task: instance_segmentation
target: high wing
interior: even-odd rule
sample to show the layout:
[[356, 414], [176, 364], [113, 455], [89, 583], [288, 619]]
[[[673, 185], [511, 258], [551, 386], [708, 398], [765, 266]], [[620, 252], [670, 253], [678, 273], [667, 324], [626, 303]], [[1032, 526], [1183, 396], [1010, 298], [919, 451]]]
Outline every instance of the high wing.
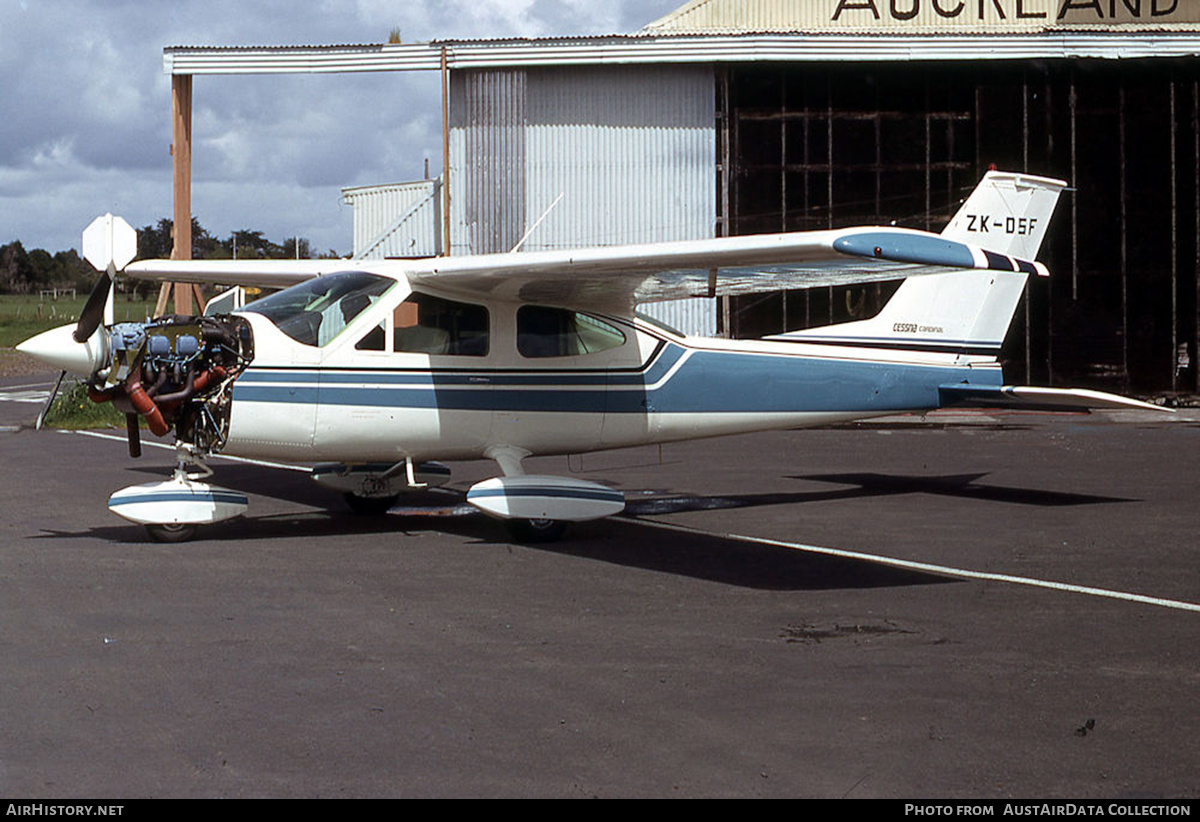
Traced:
[[597, 248], [381, 261], [144, 261], [131, 264], [125, 271], [131, 276], [167, 281], [220, 283], [255, 286], [284, 286], [337, 271], [359, 268], [406, 277], [413, 283], [460, 294], [628, 313], [636, 304], [675, 299], [806, 288], [893, 279], [965, 269], [993, 269], [1045, 274], [1044, 266], [925, 232], [898, 228], [870, 227]]
[[141, 279], [164, 282], [236, 285], [251, 287], [280, 288], [306, 281], [312, 278], [355, 268], [349, 261], [339, 259], [317, 260], [179, 260], [151, 259], [132, 263], [124, 269], [125, 274]]

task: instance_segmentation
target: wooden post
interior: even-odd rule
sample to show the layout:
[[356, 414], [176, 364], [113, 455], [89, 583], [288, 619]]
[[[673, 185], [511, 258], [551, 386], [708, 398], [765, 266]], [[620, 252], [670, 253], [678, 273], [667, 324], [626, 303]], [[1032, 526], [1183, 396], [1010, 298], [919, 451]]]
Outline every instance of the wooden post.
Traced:
[[[174, 199], [172, 260], [189, 260], [192, 256], [191, 194], [192, 126], [191, 122], [192, 100], [192, 75], [173, 75], [172, 80], [172, 150]], [[188, 284], [175, 283], [174, 288], [175, 314], [192, 314], [192, 289]]]

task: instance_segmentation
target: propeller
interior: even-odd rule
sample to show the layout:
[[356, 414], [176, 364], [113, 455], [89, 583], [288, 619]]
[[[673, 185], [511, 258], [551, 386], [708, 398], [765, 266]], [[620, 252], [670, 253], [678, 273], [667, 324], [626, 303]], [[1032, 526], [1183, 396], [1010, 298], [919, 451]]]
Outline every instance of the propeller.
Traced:
[[132, 458], [136, 458], [140, 457], [142, 452], [140, 439], [139, 416], [135, 413], [125, 413], [127, 433], [127, 438], [129, 453]]
[[137, 254], [137, 233], [122, 218], [107, 214], [93, 221], [83, 232], [83, 250], [85, 259], [102, 274], [89, 295], [75, 327], [64, 326], [44, 332], [19, 344], [17, 349], [61, 370], [59, 379], [37, 423], [39, 427], [62, 382], [65, 373], [70, 372], [90, 379], [108, 360], [108, 342], [106, 336], [96, 332], [105, 324], [112, 323], [111, 294], [116, 271], [123, 269]]
[[64, 370], [60, 372], [56, 382], [35, 422], [35, 430], [40, 430], [45, 419], [68, 372]]
[[105, 270], [90, 294], [81, 313], [72, 336], [75, 342], [84, 343], [89, 340], [105, 319], [105, 310], [108, 303], [113, 280], [109, 271]]
[[82, 241], [84, 257], [92, 266], [103, 273], [88, 298], [77, 323], [73, 338], [78, 344], [88, 341], [102, 323], [111, 323], [110, 296], [115, 275], [133, 260], [137, 253], [137, 232], [124, 220], [109, 213], [96, 219], [84, 230]]

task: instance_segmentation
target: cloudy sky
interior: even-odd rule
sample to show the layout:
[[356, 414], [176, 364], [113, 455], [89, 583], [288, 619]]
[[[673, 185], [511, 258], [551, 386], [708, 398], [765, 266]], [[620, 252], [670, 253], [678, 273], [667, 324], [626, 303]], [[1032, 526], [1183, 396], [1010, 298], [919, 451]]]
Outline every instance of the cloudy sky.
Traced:
[[[162, 48], [173, 45], [280, 45], [384, 42], [392, 28], [400, 27], [404, 42], [454, 38], [523, 37], [632, 32], [684, 3], [679, 0], [183, 0], [0, 0], [0, 211], [0, 244], [19, 239], [27, 248], [78, 249], [80, 233], [93, 217], [111, 210], [139, 228], [171, 214], [170, 79], [162, 70]], [[194, 82], [193, 141], [193, 212], [210, 232], [223, 237], [237, 229], [256, 229], [277, 242], [296, 234], [310, 239], [315, 249], [351, 252], [351, 210], [340, 202], [341, 187], [420, 179], [428, 156], [433, 175], [441, 171], [440, 80], [436, 72], [391, 72], [375, 74], [197, 77]]]

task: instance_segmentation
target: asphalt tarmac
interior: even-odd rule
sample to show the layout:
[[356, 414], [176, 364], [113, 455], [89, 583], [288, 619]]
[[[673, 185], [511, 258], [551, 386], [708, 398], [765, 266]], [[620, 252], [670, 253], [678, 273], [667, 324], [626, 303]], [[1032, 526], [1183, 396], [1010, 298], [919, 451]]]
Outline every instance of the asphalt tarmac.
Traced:
[[112, 490], [169, 476], [172, 452], [148, 446], [141, 460], [130, 460], [119, 431], [105, 436], [30, 430], [49, 378], [23, 377], [0, 384], [0, 650], [0, 794], [26, 798], [252, 797], [611, 797], [1200, 798], [1200, 469], [1200, 414], [940, 414], [831, 429], [784, 432], [538, 461], [537, 472], [575, 474], [622, 489], [630, 503], [626, 517], [578, 525], [553, 546], [514, 546], [499, 523], [457, 508], [467, 485], [492, 473], [489, 463], [455, 464], [454, 494], [426, 495], [421, 512], [357, 518], [299, 471], [220, 460], [214, 482], [250, 493], [248, 516], [209, 528], [187, 545], [159, 545], [105, 508]]

